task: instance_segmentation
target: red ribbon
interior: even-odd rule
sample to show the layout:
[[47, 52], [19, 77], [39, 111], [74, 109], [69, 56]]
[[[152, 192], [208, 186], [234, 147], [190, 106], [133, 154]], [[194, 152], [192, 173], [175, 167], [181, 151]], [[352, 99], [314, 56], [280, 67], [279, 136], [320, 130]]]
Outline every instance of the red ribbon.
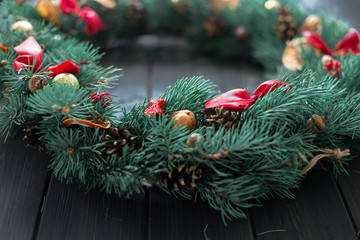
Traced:
[[[251, 98], [249, 94], [246, 90], [242, 89], [234, 89], [222, 94], [219, 96], [209, 101], [204, 104], [205, 109], [208, 109], [218, 107], [222, 107], [225, 109], [232, 111], [241, 111], [249, 108], [253, 104], [254, 104], [257, 99], [266, 95], [269, 91], [273, 92], [277, 87], [281, 86], [285, 87], [287, 84], [278, 80], [268, 80], [260, 85], [255, 91]], [[291, 86], [288, 88], [291, 89]]]
[[20, 71], [24, 68], [30, 68], [34, 67], [33, 71], [37, 71], [42, 69], [41, 65], [42, 63], [42, 59], [43, 51], [41, 47], [38, 43], [33, 36], [29, 36], [23, 43], [13, 48], [19, 55], [14, 61], [13, 66], [15, 71], [19, 72]]
[[63, 14], [70, 15], [68, 14], [73, 14], [77, 16], [85, 22], [86, 32], [86, 34], [90, 36], [95, 34], [100, 30], [104, 28], [104, 25], [100, 17], [92, 8], [86, 7], [85, 7], [81, 9], [79, 5], [77, 0], [61, 0], [60, 3], [60, 8], [63, 13]]
[[307, 39], [309, 44], [310, 44], [316, 48], [320, 49], [323, 54], [328, 55], [338, 55], [343, 54], [345, 57], [350, 50], [351, 50], [354, 55], [359, 54], [360, 52], [359, 45], [360, 41], [357, 32], [354, 31], [350, 29], [348, 33], [338, 42], [333, 50], [332, 50], [328, 47], [324, 41], [317, 33], [310, 31], [306, 31], [302, 32], [303, 36]]
[[55, 66], [49, 66], [47, 70], [47, 72], [53, 72], [49, 74], [49, 77], [53, 77], [61, 73], [71, 73], [75, 75], [79, 73], [80, 71], [77, 65], [69, 60], [64, 62], [59, 65]]

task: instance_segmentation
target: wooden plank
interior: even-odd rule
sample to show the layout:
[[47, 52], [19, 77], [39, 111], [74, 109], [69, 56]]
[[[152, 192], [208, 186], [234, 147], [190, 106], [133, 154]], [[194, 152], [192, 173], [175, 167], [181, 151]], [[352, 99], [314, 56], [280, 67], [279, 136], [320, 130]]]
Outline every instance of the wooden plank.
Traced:
[[[212, 209], [207, 202], [197, 202], [191, 201], [184, 199], [179, 199], [155, 189], [151, 189], [150, 194], [150, 206], [149, 239], [154, 239], [158, 240], [165, 239], [205, 239], [204, 230], [207, 225], [206, 236], [210, 239], [253, 239], [250, 221], [244, 220], [238, 220], [231, 222], [227, 228], [222, 221], [220, 213]], [[169, 85], [174, 83], [175, 79], [185, 76], [203, 75], [219, 85], [218, 89], [223, 88], [218, 67], [213, 64], [205, 62], [196, 62], [191, 62], [183, 63], [155, 62], [153, 66], [152, 77], [152, 92], [156, 99], [165, 89]]]
[[232, 89], [239, 88], [243, 88], [248, 90], [251, 95], [261, 82], [265, 81], [262, 70], [244, 63], [240, 63], [238, 64], [226, 65], [222, 64], [220, 67], [220, 73], [223, 87], [222, 92], [228, 91]]
[[222, 220], [220, 213], [211, 208], [209, 204], [200, 200], [196, 202], [184, 199], [178, 199], [159, 190], [152, 190], [150, 193], [150, 225], [149, 240], [166, 240], [170, 239], [174, 240], [181, 239], [192, 240], [205, 239], [205, 236], [212, 240], [222, 239], [231, 240], [245, 239], [248, 240], [254, 239], [251, 227], [250, 221], [245, 219], [235, 220], [228, 222], [228, 226], [225, 226]]
[[286, 240], [290, 239], [294, 240], [301, 239], [357, 239], [355, 230], [352, 225], [351, 220], [342, 201], [335, 182], [329, 173], [321, 170], [312, 170], [306, 177], [301, 185], [301, 188], [294, 191], [296, 199], [281, 199], [279, 198], [263, 201], [264, 207], [260, 208], [253, 208], [252, 213], [258, 240]]
[[358, 157], [350, 162], [350, 166], [346, 167], [346, 169], [349, 173], [349, 175], [343, 174], [338, 178], [339, 187], [343, 197], [344, 202], [348, 207], [348, 209], [353, 220], [354, 227], [355, 227], [357, 232], [360, 232], [360, 210], [359, 206], [360, 202], [360, 160]]
[[[98, 188], [85, 195], [85, 191], [77, 189], [73, 184], [67, 185], [59, 183], [56, 179], [52, 178], [38, 233], [38, 239], [74, 239], [78, 240], [85, 239], [142, 239], [146, 238], [147, 230], [147, 218], [148, 214], [146, 198], [145, 194], [132, 196], [130, 199], [121, 199], [116, 196], [98, 192]], [[126, 65], [121, 62], [116, 61], [111, 57], [103, 61], [104, 65], [114, 65], [118, 67], [126, 67], [119, 85], [111, 91], [114, 95], [120, 96], [116, 101], [127, 105], [128, 110], [133, 104], [142, 102], [145, 96], [149, 67], [147, 62], [134, 63], [128, 62]]]
[[75, 184], [65, 185], [52, 178], [47, 199], [42, 218], [37, 239], [67, 240], [96, 239], [144, 239], [146, 232], [147, 213], [145, 210], [145, 195], [134, 196], [130, 199], [121, 199], [116, 196], [98, 192], [98, 188], [86, 194], [84, 190], [79, 189]]
[[41, 207], [43, 199], [42, 193], [46, 182], [48, 157], [44, 154], [40, 154], [36, 151], [31, 149], [27, 150], [24, 143], [18, 138], [14, 140], [10, 140], [5, 144], [3, 144], [4, 139], [0, 138], [1, 143], [0, 148], [0, 239], [5, 239], [9, 240], [14, 239], [31, 239], [34, 232], [34, 228], [36, 224], [38, 212]]
[[[220, 84], [220, 75], [218, 71], [218, 67], [214, 64], [212, 64], [198, 60], [199, 61], [183, 62], [163, 62], [159, 61], [154, 63], [151, 73], [151, 96], [156, 99], [164, 92], [167, 87], [174, 84], [175, 82], [183, 77], [204, 76], [205, 79], [210, 79], [214, 83], [218, 85]], [[216, 89], [219, 90], [219, 88]]]

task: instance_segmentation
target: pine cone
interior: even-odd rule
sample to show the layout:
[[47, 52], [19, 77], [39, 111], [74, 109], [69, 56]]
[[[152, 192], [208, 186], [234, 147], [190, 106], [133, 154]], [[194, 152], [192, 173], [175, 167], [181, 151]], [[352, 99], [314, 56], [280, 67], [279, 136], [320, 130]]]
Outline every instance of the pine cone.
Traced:
[[296, 23], [293, 19], [288, 13], [286, 9], [284, 7], [280, 7], [279, 10], [279, 21], [278, 25], [275, 26], [275, 33], [278, 38], [283, 40], [285, 41], [290, 40], [295, 37], [298, 31], [298, 27]]
[[132, 1], [128, 4], [128, 6], [127, 17], [132, 20], [138, 23], [144, 21], [146, 17], [146, 14], [144, 5], [140, 2], [136, 0]]
[[210, 37], [216, 38], [224, 36], [226, 32], [226, 27], [225, 23], [221, 18], [216, 16], [213, 16], [204, 22], [203, 26], [205, 30], [207, 36]]
[[45, 144], [42, 140], [41, 138], [43, 135], [39, 127], [36, 123], [29, 123], [25, 126], [27, 127], [23, 129], [24, 134], [23, 141], [27, 143], [26, 146], [26, 148], [34, 147], [38, 149], [39, 152], [41, 152], [45, 150], [46, 149], [46, 145]]
[[215, 115], [211, 115], [210, 118], [210, 119], [205, 120], [209, 123], [214, 124], [215, 128], [215, 130], [219, 130], [218, 129], [221, 125], [225, 125], [227, 127], [225, 128], [230, 128], [234, 126], [236, 128], [238, 125], [240, 121], [241, 117], [241, 113], [237, 112], [232, 112], [228, 110], [224, 110], [223, 107], [219, 108], [218, 106], [216, 109], [215, 107]]
[[178, 192], [182, 189], [187, 188], [185, 189], [192, 190], [197, 187], [197, 183], [196, 183], [202, 176], [202, 169], [195, 169], [194, 164], [190, 162], [189, 166], [187, 166], [183, 163], [179, 163], [176, 168], [172, 169], [169, 170], [169, 173], [160, 173], [160, 178], [163, 183], [168, 190], [174, 190]]
[[116, 128], [110, 128], [108, 134], [106, 134], [104, 138], [101, 142], [102, 142], [106, 143], [104, 145], [106, 149], [105, 151], [106, 155], [108, 155], [117, 154], [119, 157], [122, 153], [122, 149], [127, 145], [127, 151], [133, 151], [135, 148], [135, 144], [134, 137], [132, 137], [130, 133], [126, 127], [120, 129]]

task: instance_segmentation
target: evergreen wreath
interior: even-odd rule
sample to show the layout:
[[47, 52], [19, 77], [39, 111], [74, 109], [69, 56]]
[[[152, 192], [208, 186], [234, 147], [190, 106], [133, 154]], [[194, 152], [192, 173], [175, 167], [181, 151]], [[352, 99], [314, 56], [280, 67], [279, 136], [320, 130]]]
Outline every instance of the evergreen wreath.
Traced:
[[[6, 138], [22, 130], [28, 147], [34, 146], [40, 150], [45, 150], [52, 156], [49, 166], [59, 180], [81, 184], [88, 189], [94, 188], [127, 196], [144, 191], [144, 186], [155, 186], [175, 195], [191, 199], [201, 198], [221, 213], [224, 219], [246, 217], [241, 209], [259, 205], [260, 200], [269, 196], [292, 197], [291, 189], [298, 187], [301, 180], [314, 165], [331, 167], [335, 176], [343, 172], [351, 157], [349, 148], [355, 151], [360, 138], [359, 81], [360, 74], [359, 35], [345, 24], [326, 16], [309, 15], [293, 1], [259, 0], [225, 1], [181, 0], [123, 1], [103, 0], [89, 1], [81, 5], [75, 0], [61, 0], [59, 8], [49, 0], [39, 0], [35, 6], [7, 0], [1, 4], [0, 61], [0, 79], [1, 95], [0, 130]], [[182, 78], [155, 100], [145, 99], [143, 103], [127, 112], [124, 107], [113, 104], [111, 94], [106, 91], [118, 78], [118, 69], [101, 67], [99, 49], [70, 36], [91, 35], [94, 42], [100, 34], [104, 38], [132, 37], [145, 32], [176, 34], [183, 33], [194, 43], [195, 49], [221, 57], [238, 57], [250, 55], [268, 70], [278, 69], [279, 79], [265, 81], [251, 95], [245, 89], [235, 89], [219, 95], [211, 82], [200, 77]], [[65, 34], [53, 24], [61, 26]]]

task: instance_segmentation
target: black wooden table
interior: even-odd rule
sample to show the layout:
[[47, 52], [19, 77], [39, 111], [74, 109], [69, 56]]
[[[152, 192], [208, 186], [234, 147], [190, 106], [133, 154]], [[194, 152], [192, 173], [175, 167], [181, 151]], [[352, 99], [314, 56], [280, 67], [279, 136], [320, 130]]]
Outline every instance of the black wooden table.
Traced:
[[[294, 191], [296, 199], [270, 199], [262, 202], [264, 207], [246, 210], [247, 219], [231, 221], [225, 228], [219, 213], [211, 209], [207, 203], [180, 200], [154, 189], [148, 189], [145, 194], [126, 199], [120, 199], [113, 195], [107, 195], [94, 190], [87, 193], [76, 186], [58, 182], [47, 169], [48, 157], [33, 150], [26, 150], [20, 139], [15, 139], [0, 145], [0, 240], [35, 239], [39, 240], [60, 239], [72, 240], [105, 239], [163, 240], [176, 239], [221, 239], [253, 240], [274, 239], [278, 240], [301, 239], [338, 239], [345, 240], [359, 239], [360, 229], [360, 158], [354, 159], [347, 169], [351, 175], [343, 175], [335, 180], [329, 171], [312, 170], [301, 184], [301, 188]], [[227, 64], [212, 62], [199, 59], [190, 61], [183, 45], [172, 46], [173, 42], [163, 50], [162, 46], [168, 45], [165, 39], [158, 45], [156, 39], [150, 39], [153, 44], [152, 48], [134, 46], [128, 51], [113, 52], [103, 60], [103, 65], [115, 65], [124, 69], [120, 84], [112, 92], [120, 97], [116, 101], [129, 106], [141, 102], [145, 96], [157, 97], [167, 86], [183, 76], [203, 75], [219, 85], [218, 90], [225, 91], [233, 88], [246, 87], [252, 92], [260, 82], [265, 80], [259, 72], [248, 66], [240, 63]], [[357, 12], [360, 7], [360, 1], [347, 0], [339, 2], [334, 0], [302, 0], [311, 8], [320, 8], [331, 9], [334, 5], [340, 7], [339, 13], [360, 29], [360, 18]], [[177, 61], [172, 60], [176, 56]]]

